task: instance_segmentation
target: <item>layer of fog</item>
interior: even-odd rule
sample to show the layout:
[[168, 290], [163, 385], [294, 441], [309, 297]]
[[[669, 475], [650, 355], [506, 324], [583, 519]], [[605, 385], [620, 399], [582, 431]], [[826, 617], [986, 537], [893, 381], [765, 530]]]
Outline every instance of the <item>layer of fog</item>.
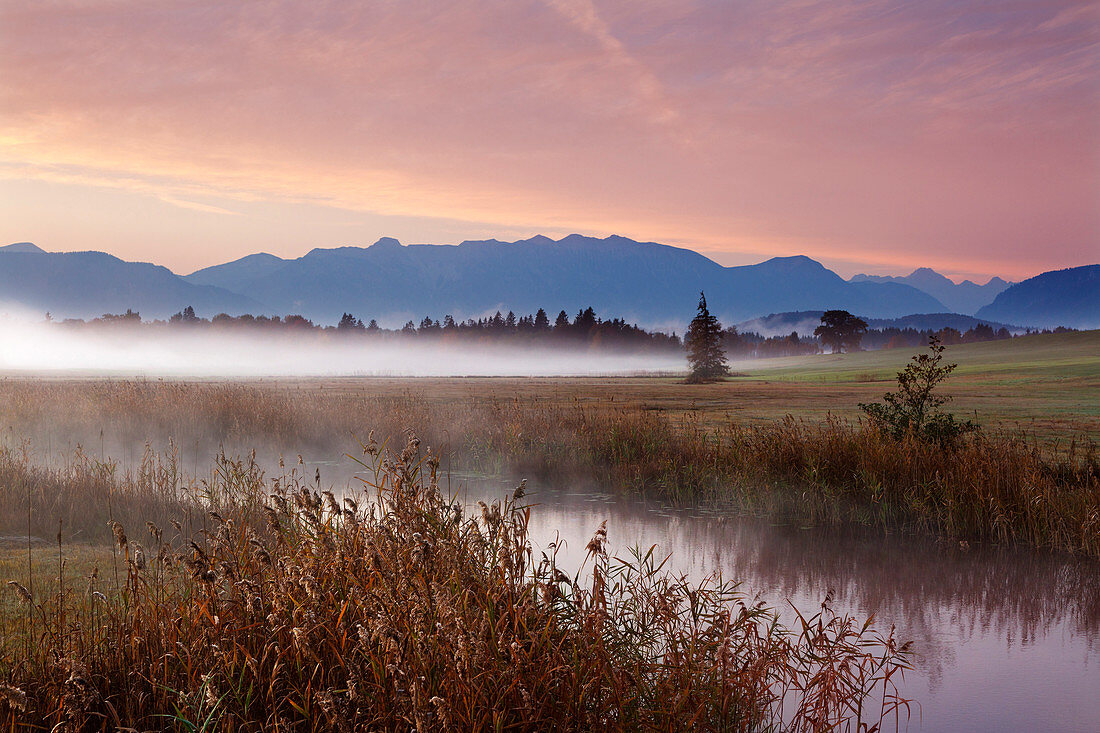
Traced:
[[766, 338], [789, 335], [793, 332], [802, 337], [812, 337], [816, 328], [822, 324], [819, 316], [807, 316], [798, 320], [790, 320], [778, 319], [774, 316], [765, 316], [745, 321], [737, 324], [737, 328], [740, 333], [747, 333], [754, 332]]
[[17, 373], [186, 377], [343, 376], [435, 377], [454, 376], [591, 376], [683, 372], [686, 368], [686, 359], [678, 353], [626, 353], [556, 344], [523, 349], [507, 343], [481, 344], [397, 337], [377, 338], [331, 334], [294, 334], [238, 330], [218, 331], [136, 327], [74, 327], [4, 318], [0, 324], [0, 370]]

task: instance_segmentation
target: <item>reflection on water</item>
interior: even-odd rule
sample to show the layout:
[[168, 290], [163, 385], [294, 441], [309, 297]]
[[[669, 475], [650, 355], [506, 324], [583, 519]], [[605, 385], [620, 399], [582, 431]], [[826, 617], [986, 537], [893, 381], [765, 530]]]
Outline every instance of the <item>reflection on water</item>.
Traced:
[[[747, 595], [757, 595], [792, 619], [789, 602], [802, 611], [813, 613], [830, 588], [835, 592], [835, 608], [864, 617], [874, 614], [879, 628], [896, 627], [900, 638], [915, 641], [915, 669], [907, 674], [901, 692], [921, 703], [907, 729], [913, 731], [1100, 730], [1100, 564], [1020, 549], [968, 547], [907, 535], [888, 535], [862, 528], [802, 528], [750, 517], [677, 510], [619, 496], [540, 489], [530, 493], [532, 539], [543, 547], [559, 535], [565, 542], [561, 563], [575, 568], [584, 557], [584, 547], [599, 523], [607, 518], [611, 551], [656, 544], [661, 554], [671, 553], [670, 567], [698, 579], [713, 573], [740, 580]], [[469, 499], [504, 495], [510, 484], [480, 482], [461, 491]]]
[[[917, 703], [908, 731], [1100, 731], [1100, 563], [1030, 550], [961, 545], [912, 535], [884, 535], [881, 531], [859, 527], [800, 527], [717, 511], [681, 510], [616, 494], [529, 487], [532, 538], [537, 550], [560, 538], [559, 565], [578, 568], [592, 533], [606, 518], [611, 552], [622, 554], [631, 547], [657, 545], [659, 554], [672, 554], [668, 567], [698, 580], [715, 573], [741, 582], [743, 591], [779, 609], [785, 622], [793, 622], [791, 605], [811, 615], [830, 589], [835, 593], [834, 608], [864, 618], [873, 615], [880, 630], [896, 627], [899, 639], [915, 641], [914, 667], [899, 688]], [[362, 466], [346, 457], [278, 466], [277, 457], [260, 460], [274, 477], [293, 470], [308, 481], [320, 470], [323, 485], [351, 493], [362, 491]], [[480, 499], [500, 498], [513, 489], [515, 482], [452, 474], [444, 477], [445, 488], [469, 505]]]

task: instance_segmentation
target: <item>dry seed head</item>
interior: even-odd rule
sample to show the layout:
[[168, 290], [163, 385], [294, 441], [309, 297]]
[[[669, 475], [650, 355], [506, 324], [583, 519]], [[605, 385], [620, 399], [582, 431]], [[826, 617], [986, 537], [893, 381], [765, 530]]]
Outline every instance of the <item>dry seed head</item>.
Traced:
[[604, 555], [607, 541], [607, 522], [605, 519], [596, 531], [593, 537], [588, 544], [586, 548], [590, 553], [598, 555]]
[[135, 542], [134, 545], [134, 552], [132, 562], [134, 566], [137, 570], [143, 570], [146, 566], [146, 558], [145, 553], [141, 545]]
[[203, 684], [205, 691], [204, 700], [207, 706], [212, 710], [216, 708], [220, 702], [217, 690], [212, 680], [213, 674], [202, 675]]
[[127, 537], [121, 524], [111, 519], [108, 524], [112, 531], [118, 545], [119, 549], [125, 549], [128, 543]]
[[16, 593], [20, 598], [22, 602], [29, 605], [33, 604], [33, 598], [29, 591], [21, 584], [11, 579], [8, 584]]

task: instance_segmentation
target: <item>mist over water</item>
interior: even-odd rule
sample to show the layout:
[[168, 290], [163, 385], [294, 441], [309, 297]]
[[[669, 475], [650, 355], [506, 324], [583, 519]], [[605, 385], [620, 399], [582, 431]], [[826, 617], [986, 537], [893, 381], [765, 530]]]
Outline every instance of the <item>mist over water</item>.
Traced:
[[397, 336], [366, 337], [337, 334], [302, 334], [240, 330], [188, 332], [184, 329], [85, 327], [75, 328], [8, 317], [0, 321], [0, 371], [19, 373], [187, 377], [343, 376], [428, 377], [467, 376], [578, 376], [628, 375], [679, 372], [686, 370], [685, 357], [674, 352], [642, 352], [580, 347], [564, 343], [527, 348], [501, 342], [487, 343], [418, 337], [407, 339]]

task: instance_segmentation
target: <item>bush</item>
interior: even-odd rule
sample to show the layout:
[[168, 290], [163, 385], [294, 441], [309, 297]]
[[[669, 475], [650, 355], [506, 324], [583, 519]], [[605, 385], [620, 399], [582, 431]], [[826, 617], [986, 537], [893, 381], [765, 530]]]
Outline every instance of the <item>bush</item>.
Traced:
[[936, 335], [929, 338], [929, 353], [915, 355], [905, 369], [897, 374], [898, 391], [885, 394], [883, 403], [860, 403], [859, 407], [869, 416], [874, 424], [898, 439], [910, 435], [942, 445], [954, 444], [963, 434], [977, 430], [978, 426], [970, 421], [959, 421], [952, 414], [939, 410], [952, 398], [935, 393], [936, 388], [953, 372], [958, 364], [941, 364], [944, 347]]

